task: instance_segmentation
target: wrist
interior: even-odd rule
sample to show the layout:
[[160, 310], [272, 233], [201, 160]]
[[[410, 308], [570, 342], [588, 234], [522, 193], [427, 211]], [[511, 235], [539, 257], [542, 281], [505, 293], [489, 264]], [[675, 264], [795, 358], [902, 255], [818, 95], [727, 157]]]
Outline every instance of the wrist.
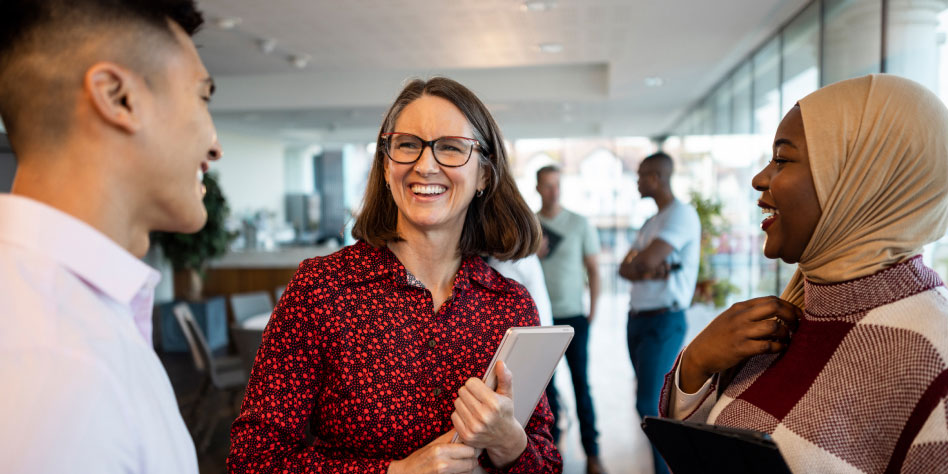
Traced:
[[714, 375], [714, 372], [708, 370], [695, 360], [691, 352], [686, 348], [682, 355], [679, 368], [680, 384], [678, 388], [687, 393], [694, 393], [701, 388], [706, 381]]
[[[497, 467], [502, 469], [507, 467], [519, 458], [526, 449], [528, 443], [528, 439], [524, 430], [516, 420], [513, 420], [516, 430], [512, 432], [511, 436], [505, 438], [506, 442], [499, 446], [485, 448], [492, 463]], [[509, 442], [512, 440], [517, 440], [514, 442]]]

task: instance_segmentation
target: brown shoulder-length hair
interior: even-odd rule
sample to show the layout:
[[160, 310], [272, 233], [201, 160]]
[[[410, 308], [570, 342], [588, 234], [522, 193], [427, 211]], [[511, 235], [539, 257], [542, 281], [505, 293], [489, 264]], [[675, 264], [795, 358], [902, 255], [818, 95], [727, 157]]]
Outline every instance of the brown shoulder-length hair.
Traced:
[[518, 190], [509, 170], [507, 155], [499, 128], [483, 103], [468, 88], [453, 80], [441, 76], [426, 81], [418, 79], [410, 81], [401, 92], [385, 116], [379, 132], [374, 160], [369, 176], [361, 210], [356, 218], [352, 232], [354, 238], [363, 240], [376, 248], [401, 239], [396, 230], [398, 210], [384, 179], [385, 153], [381, 134], [394, 131], [396, 119], [406, 106], [424, 95], [436, 96], [450, 101], [464, 114], [474, 130], [474, 136], [480, 143], [478, 161], [487, 178], [487, 186], [481, 196], [475, 196], [468, 207], [459, 244], [461, 256], [473, 254], [491, 256], [501, 260], [520, 259], [536, 252], [539, 246], [541, 234], [538, 222]]

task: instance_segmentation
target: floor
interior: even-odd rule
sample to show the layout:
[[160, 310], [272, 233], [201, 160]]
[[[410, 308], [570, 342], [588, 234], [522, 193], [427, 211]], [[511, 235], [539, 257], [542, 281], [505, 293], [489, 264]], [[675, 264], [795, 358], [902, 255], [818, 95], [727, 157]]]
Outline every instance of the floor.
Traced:
[[[625, 311], [628, 301], [628, 295], [602, 297], [599, 314], [592, 327], [590, 338], [590, 377], [600, 436], [600, 453], [608, 472], [614, 474], [642, 474], [652, 472], [652, 460], [647, 440], [639, 427], [639, 418], [635, 410], [634, 388], [635, 382], [625, 343]], [[585, 457], [580, 444], [578, 427], [573, 410], [575, 406], [566, 367], [564, 363], [558, 370], [556, 381], [564, 408], [569, 408], [572, 417], [562, 422], [567, 425], [560, 443], [560, 448], [564, 461], [564, 474], [581, 474], [585, 472]], [[222, 419], [212, 437], [209, 449], [199, 457], [200, 471], [204, 474], [226, 473], [224, 463], [229, 447], [228, 431], [231, 419]], [[179, 397], [186, 396], [195, 389], [199, 381], [187, 354], [160, 354]], [[691, 340], [717, 313], [711, 308], [695, 306], [688, 311], [689, 332], [685, 340]]]

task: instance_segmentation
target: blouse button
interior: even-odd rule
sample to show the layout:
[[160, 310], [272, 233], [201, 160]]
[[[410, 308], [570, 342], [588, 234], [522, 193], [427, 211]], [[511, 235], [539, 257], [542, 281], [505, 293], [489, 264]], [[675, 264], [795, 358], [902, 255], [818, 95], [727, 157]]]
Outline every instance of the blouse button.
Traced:
[[436, 346], [436, 341], [433, 339], [432, 339], [427, 342], [428, 346], [432, 348]]
[[432, 394], [435, 396], [437, 396], [441, 394], [442, 390], [440, 388], [436, 388], [432, 390]]

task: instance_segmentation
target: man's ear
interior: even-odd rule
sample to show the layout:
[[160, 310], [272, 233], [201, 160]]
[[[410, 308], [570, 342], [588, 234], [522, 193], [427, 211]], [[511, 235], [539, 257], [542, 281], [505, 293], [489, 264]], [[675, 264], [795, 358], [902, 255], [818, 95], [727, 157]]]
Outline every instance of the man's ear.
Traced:
[[130, 134], [138, 131], [142, 127], [139, 95], [144, 85], [138, 75], [129, 70], [111, 62], [99, 62], [90, 67], [85, 74], [83, 87], [90, 100], [92, 107], [102, 120]]

